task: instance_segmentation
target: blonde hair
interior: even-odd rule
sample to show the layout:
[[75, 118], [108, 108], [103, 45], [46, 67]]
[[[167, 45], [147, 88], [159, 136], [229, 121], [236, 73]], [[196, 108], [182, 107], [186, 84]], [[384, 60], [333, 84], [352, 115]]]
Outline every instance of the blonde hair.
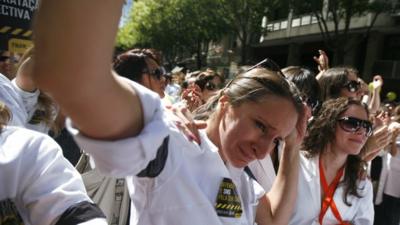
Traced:
[[[37, 103], [38, 107], [33, 115], [30, 119], [29, 124], [38, 124], [42, 122], [56, 135], [60, 132], [61, 128], [59, 126], [55, 121], [55, 116], [57, 109], [57, 107], [55, 101], [48, 95], [39, 89], [40, 92]], [[32, 59], [34, 56], [34, 46], [30, 46], [24, 53], [18, 65], [19, 69], [23, 63], [30, 58]]]
[[11, 119], [11, 113], [7, 106], [2, 102], [0, 100], [0, 132], [4, 126], [6, 126]]

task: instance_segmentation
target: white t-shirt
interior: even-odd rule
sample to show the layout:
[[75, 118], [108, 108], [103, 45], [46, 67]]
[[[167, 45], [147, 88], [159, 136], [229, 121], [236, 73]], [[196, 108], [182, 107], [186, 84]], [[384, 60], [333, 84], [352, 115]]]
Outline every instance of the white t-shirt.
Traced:
[[[22, 128], [14, 127], [5, 127], [0, 134], [0, 217], [0, 221], [6, 218], [12, 218], [16, 220], [22, 220], [25, 225], [47, 225], [54, 224], [58, 219], [67, 209], [76, 204], [84, 201], [91, 202], [87, 195], [79, 173], [74, 168], [63, 156], [60, 148], [55, 141], [46, 135]], [[89, 221], [84, 224], [106, 224], [105, 220], [100, 218]]]
[[[291, 217], [289, 224], [292, 225], [315, 225], [319, 224], [318, 219], [321, 208], [321, 190], [319, 170], [319, 157], [315, 157], [311, 159], [306, 158], [301, 153], [300, 162], [301, 167], [299, 178], [298, 192], [295, 209]], [[350, 221], [355, 225], [372, 225], [374, 216], [373, 197], [372, 183], [368, 180], [361, 180], [357, 183], [359, 188], [358, 193], [363, 197], [359, 198], [352, 196], [348, 196], [348, 202], [352, 205], [350, 206], [346, 205], [343, 200], [343, 185], [338, 186], [333, 197], [338, 210], [344, 222], [345, 221]], [[336, 218], [329, 207], [329, 208], [324, 217], [323, 222], [324, 225], [335, 225], [339, 223]]]
[[[40, 96], [40, 91], [41, 90], [37, 89], [33, 92], [29, 92], [22, 89], [16, 84], [16, 79], [13, 79], [11, 82], [16, 93], [21, 97], [25, 111], [27, 115], [28, 120], [24, 127], [33, 130], [43, 133], [48, 134], [50, 128], [47, 124], [42, 121], [38, 123], [33, 123], [31, 122], [32, 118], [35, 114], [36, 113], [41, 113], [41, 110], [38, 104], [39, 94]], [[58, 109], [55, 107], [53, 107], [52, 110], [53, 113], [52, 118], [54, 121], [56, 117]], [[15, 113], [17, 112], [12, 112]]]
[[[112, 176], [125, 177], [132, 201], [131, 214], [131, 224], [183, 225], [226, 224], [253, 224], [259, 197], [265, 194], [263, 189], [241, 169], [225, 165], [218, 153], [218, 149], [207, 137], [204, 131], [200, 131], [201, 141], [201, 146], [189, 141], [185, 137], [168, 118], [170, 117], [164, 112], [158, 96], [145, 88], [133, 82], [127, 80], [139, 93], [144, 113], [144, 128], [138, 136], [114, 141], [104, 141], [96, 140], [85, 137], [72, 127], [69, 120], [67, 126], [80, 146], [94, 158], [97, 168], [102, 172]], [[152, 175], [138, 176], [154, 158], [162, 162], [157, 164], [158, 173]], [[234, 204], [235, 200], [240, 200], [239, 206]], [[232, 183], [237, 187], [234, 191]], [[237, 213], [241, 208], [243, 213]], [[164, 157], [156, 157], [157, 154]]]
[[25, 107], [23, 101], [21, 97], [16, 91], [10, 80], [6, 77], [4, 75], [0, 74], [0, 101], [2, 101], [10, 110], [12, 114], [12, 117], [10, 122], [9, 125], [24, 127], [25, 127], [26, 124], [28, 120], [28, 115], [25, 109]]
[[[399, 150], [397, 154], [396, 156], [391, 156], [389, 160], [389, 166], [388, 170], [387, 179], [385, 184], [384, 193], [391, 196], [398, 198], [400, 198], [400, 151]], [[400, 138], [397, 138], [396, 143], [398, 150], [400, 149]]]

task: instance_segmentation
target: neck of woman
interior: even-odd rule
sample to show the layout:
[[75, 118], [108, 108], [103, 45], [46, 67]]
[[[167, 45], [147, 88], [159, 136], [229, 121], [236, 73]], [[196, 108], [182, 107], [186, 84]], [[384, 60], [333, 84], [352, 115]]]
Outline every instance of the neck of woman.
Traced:
[[331, 145], [328, 145], [323, 153], [321, 153], [320, 160], [322, 160], [322, 164], [325, 174], [327, 182], [330, 183], [334, 178], [339, 170], [345, 165], [347, 158], [347, 154], [341, 154], [336, 151], [332, 147]]
[[224, 155], [223, 156], [223, 151], [221, 151], [221, 144], [219, 134], [219, 125], [218, 118], [216, 118], [213, 116], [211, 116], [207, 121], [206, 133], [211, 142], [218, 148], [218, 152], [223, 161], [226, 162], [226, 159]]

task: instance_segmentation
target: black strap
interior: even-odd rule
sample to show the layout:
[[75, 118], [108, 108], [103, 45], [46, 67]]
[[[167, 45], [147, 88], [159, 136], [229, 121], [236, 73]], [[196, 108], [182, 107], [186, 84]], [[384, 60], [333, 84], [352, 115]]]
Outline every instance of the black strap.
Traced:
[[168, 150], [169, 136], [167, 136], [163, 141], [163, 142], [159, 148], [158, 147], [156, 158], [151, 161], [148, 164], [146, 168], [137, 174], [138, 177], [148, 177], [153, 178], [157, 176], [161, 173], [165, 166], [168, 154]]
[[60, 217], [56, 224], [57, 225], [72, 225], [81, 223], [86, 222], [93, 219], [100, 218], [106, 218], [105, 216], [99, 207], [95, 204], [85, 201], [76, 204], [68, 208]]
[[245, 168], [244, 166], [244, 170], [247, 175], [254, 180], [257, 181], [256, 177], [254, 175], [251, 170], [247, 165]]

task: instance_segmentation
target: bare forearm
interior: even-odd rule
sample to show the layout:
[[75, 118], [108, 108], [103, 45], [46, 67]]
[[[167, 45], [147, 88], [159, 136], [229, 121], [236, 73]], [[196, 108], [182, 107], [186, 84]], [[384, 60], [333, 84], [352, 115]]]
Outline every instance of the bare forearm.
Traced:
[[[299, 171], [299, 152], [297, 148], [298, 147], [292, 148], [286, 146], [281, 158], [280, 165], [277, 176], [270, 191], [268, 192], [267, 197], [268, 201], [264, 202], [267, 206], [266, 209], [260, 210], [258, 212], [257, 216], [260, 220], [258, 222], [259, 224], [278, 225], [288, 224], [291, 215], [294, 207], [297, 196], [297, 190]], [[262, 215], [258, 215], [260, 213]]]
[[35, 34], [35, 44], [36, 50], [35, 55], [34, 80], [40, 88], [50, 93], [62, 108], [64, 113], [72, 119], [77, 127], [85, 134], [91, 137], [106, 139], [116, 139], [131, 136], [140, 132], [142, 125], [142, 114], [140, 102], [134, 90], [111, 73], [111, 62], [114, 45], [114, 41], [122, 8], [123, 0], [70, 0], [66, 1], [60, 0], [42, 0], [39, 8], [34, 30]]
[[370, 113], [375, 114], [379, 108], [380, 106], [380, 100], [379, 91], [378, 89], [374, 89], [372, 93], [371, 102], [370, 100], [369, 107]]
[[397, 146], [396, 139], [394, 139], [391, 144], [390, 153], [394, 158], [398, 153], [398, 149]]

